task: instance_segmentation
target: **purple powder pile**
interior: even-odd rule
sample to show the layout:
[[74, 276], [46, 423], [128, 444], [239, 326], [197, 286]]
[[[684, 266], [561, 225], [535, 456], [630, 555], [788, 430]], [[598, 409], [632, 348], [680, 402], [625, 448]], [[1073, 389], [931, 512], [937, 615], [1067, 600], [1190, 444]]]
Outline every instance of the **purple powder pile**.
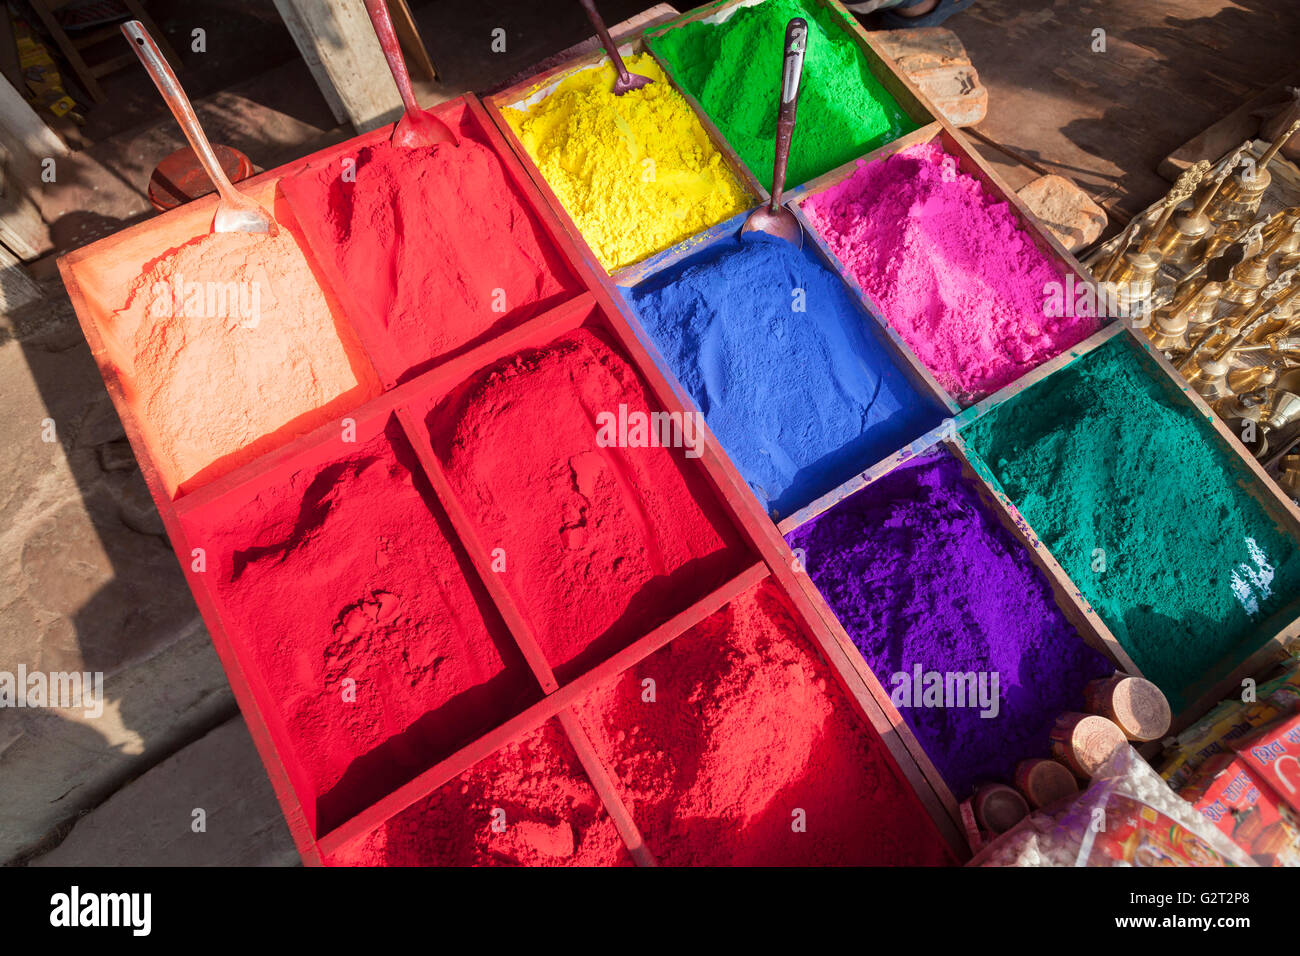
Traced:
[[[1114, 672], [1113, 664], [1083, 642], [1053, 601], [1048, 582], [1013, 535], [989, 513], [954, 457], [942, 451], [907, 463], [786, 535], [791, 548], [802, 549], [806, 570], [959, 800], [967, 797], [975, 785], [986, 780], [1010, 780], [1017, 760], [1048, 755], [1048, 732], [1060, 712], [1082, 709], [1082, 689], [1089, 680]], [[908, 707], [902, 696], [920, 666], [920, 672], [983, 674], [987, 690], [997, 674], [996, 716], [980, 716], [991, 709], [968, 700], [965, 707], [922, 705], [919, 692]]]

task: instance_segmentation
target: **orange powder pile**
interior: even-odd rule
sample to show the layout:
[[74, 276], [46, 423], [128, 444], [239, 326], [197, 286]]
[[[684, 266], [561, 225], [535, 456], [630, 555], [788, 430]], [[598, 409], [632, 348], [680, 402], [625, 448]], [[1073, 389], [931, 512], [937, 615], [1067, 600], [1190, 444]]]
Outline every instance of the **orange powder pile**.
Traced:
[[294, 235], [282, 224], [277, 236], [213, 233], [196, 238], [150, 262], [132, 284], [124, 307], [116, 314], [108, 334], [119, 353], [128, 398], [141, 422], [169, 493], [187, 492], [318, 426], [375, 393], [374, 379], [351, 336], [341, 341], [336, 304], [324, 294]]

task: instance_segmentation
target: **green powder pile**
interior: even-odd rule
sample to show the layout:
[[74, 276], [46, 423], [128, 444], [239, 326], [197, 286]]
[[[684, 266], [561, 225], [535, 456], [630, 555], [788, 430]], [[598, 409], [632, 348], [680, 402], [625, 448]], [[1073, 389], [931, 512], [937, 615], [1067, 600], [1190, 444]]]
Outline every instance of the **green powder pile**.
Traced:
[[838, 12], [799, 0], [764, 0], [759, 5], [742, 8], [720, 24], [695, 21], [647, 41], [652, 51], [669, 64], [676, 80], [693, 94], [757, 178], [771, 189], [785, 31], [789, 19], [802, 16], [809, 24], [809, 31], [795, 135], [792, 142], [786, 184], [791, 188], [856, 158], [917, 127], [870, 71], [863, 54], [850, 37]]
[[1266, 619], [1300, 597], [1300, 556], [1295, 543], [1245, 489], [1256, 480], [1232, 456], [1216, 447], [1210, 426], [1189, 404], [1174, 404], [1125, 334], [1120, 336], [989, 412], [963, 432], [965, 438], [1148, 679], [1155, 681], [1178, 710], [1263, 644], [1281, 625]]

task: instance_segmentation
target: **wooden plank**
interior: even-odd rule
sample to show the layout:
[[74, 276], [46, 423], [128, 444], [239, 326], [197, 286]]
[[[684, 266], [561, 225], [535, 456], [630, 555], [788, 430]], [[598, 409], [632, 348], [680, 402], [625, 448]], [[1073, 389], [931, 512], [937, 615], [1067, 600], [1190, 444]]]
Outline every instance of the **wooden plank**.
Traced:
[[946, 438], [951, 438], [955, 433], [955, 419], [947, 419], [936, 427], [832, 490], [780, 521], [777, 528], [782, 536], [832, 507], [839, 501], [872, 483], [902, 463], [922, 454]]
[[430, 58], [406, 0], [386, 0], [396, 35], [413, 79], [419, 78], [432, 82], [438, 82], [437, 71]]
[[28, 274], [17, 257], [4, 247], [0, 245], [0, 312], [6, 313], [29, 304], [40, 299], [43, 294], [41, 289]]
[[948, 443], [951, 451], [962, 464], [963, 475], [973, 482], [981, 498], [1007, 531], [1014, 536], [1049, 582], [1056, 604], [1086, 643], [1111, 660], [1118, 669], [1134, 676], [1143, 677], [1142, 672], [1100, 616], [1084, 598], [1081, 589], [1071, 578], [1006, 495], [987, 480], [988, 468], [958, 435]]
[[669, 63], [661, 58], [642, 41], [641, 46], [645, 52], [649, 53], [678, 91], [690, 106], [704, 128], [715, 148], [725, 157], [732, 168], [740, 172], [742, 180], [759, 202], [755, 206], [769, 200], [771, 195], [760, 176], [746, 164], [694, 95], [681, 83], [677, 80]]
[[800, 204], [812, 194], [819, 193], [848, 179], [857, 169], [860, 162], [875, 162], [916, 144], [929, 142], [939, 135], [941, 128], [936, 121], [924, 125], [874, 150], [830, 170], [790, 190], [785, 194], [786, 204], [793, 208]]
[[398, 410], [398, 418], [461, 544], [465, 549], [476, 572], [504, 620], [511, 635], [544, 692], [549, 694], [558, 689], [559, 683], [526, 618], [497, 574], [493, 571], [491, 552], [477, 535], [475, 528], [449, 484], [440, 463], [430, 446], [426, 430], [420, 427], [408, 405]]
[[586, 773], [589, 780], [605, 807], [633, 859], [638, 866], [657, 866], [657, 862], [635, 822], [631, 813], [622, 800], [610, 774], [593, 747], [575, 712], [570, 708], [565, 708], [558, 713], [560, 722]]
[[0, 79], [0, 141], [23, 162], [21, 172], [27, 174], [27, 167], [38, 168], [43, 158], [68, 156], [70, 152], [65, 143], [44, 123], [14, 86], [6, 80]]
[[402, 111], [401, 100], [362, 0], [273, 0], [337, 121], [350, 122], [358, 132], [365, 132], [395, 121]]
[[31, 260], [39, 257], [43, 248], [49, 244], [48, 230], [36, 206], [20, 187], [19, 181], [10, 166], [9, 150], [0, 144], [0, 243], [6, 247], [12, 258], [19, 260]]

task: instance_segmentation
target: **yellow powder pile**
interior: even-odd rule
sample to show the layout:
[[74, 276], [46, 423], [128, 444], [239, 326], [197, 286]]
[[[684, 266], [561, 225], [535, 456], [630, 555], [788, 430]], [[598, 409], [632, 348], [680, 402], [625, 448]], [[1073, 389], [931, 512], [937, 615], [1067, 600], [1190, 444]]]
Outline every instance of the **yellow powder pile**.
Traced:
[[159, 465], [167, 492], [188, 491], [320, 425], [375, 392], [372, 373], [357, 371], [337, 330], [333, 310], [293, 235], [283, 225], [275, 237], [242, 233], [208, 234], [190, 241], [145, 265], [108, 332], [121, 359], [127, 393]]
[[671, 85], [650, 54], [641, 54], [625, 59], [628, 70], [652, 78], [652, 84], [618, 98], [611, 92], [617, 74], [609, 62], [566, 78], [553, 93], [525, 110], [507, 108], [505, 116], [604, 267], [611, 272], [658, 252], [747, 208], [756, 201], [729, 168], [686, 101]]

